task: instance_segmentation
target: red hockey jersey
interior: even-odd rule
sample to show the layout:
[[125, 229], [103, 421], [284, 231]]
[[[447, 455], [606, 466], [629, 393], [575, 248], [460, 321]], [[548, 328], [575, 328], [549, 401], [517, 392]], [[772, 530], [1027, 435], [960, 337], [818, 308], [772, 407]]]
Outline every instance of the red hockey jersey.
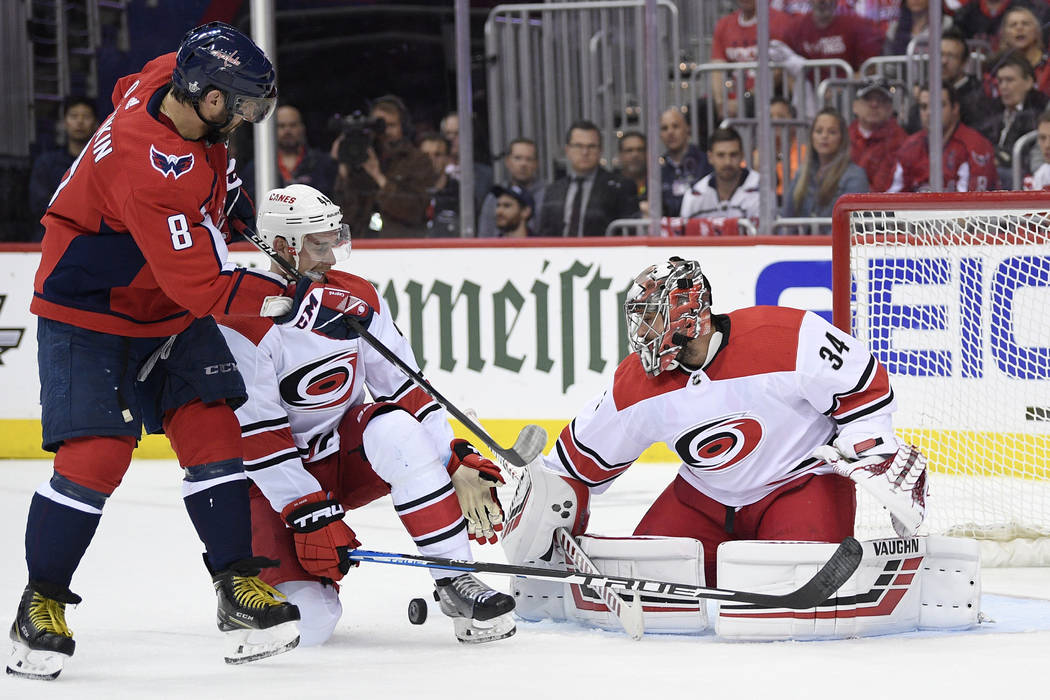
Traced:
[[[315, 462], [335, 453], [340, 449], [339, 426], [348, 409], [367, 401], [366, 389], [376, 401], [394, 401], [413, 414], [431, 434], [439, 454], [448, 456], [453, 433], [444, 409], [362, 339], [334, 340], [321, 335], [277, 326], [268, 318], [222, 317], [218, 321], [248, 389], [248, 401], [235, 411], [243, 429], [245, 470], [277, 511], [296, 498], [321, 489], [315, 478], [302, 467], [304, 462]], [[369, 332], [418, 373], [419, 369], [409, 344], [396, 328], [386, 306], [367, 279], [331, 270], [327, 275], [330, 284], [348, 291], [370, 304], [375, 311]]]
[[[994, 147], [982, 134], [960, 122], [943, 144], [942, 164], [944, 191], [970, 192], [994, 190], [998, 188], [998, 174]], [[906, 138], [896, 156], [892, 182], [888, 192], [917, 192], [929, 190], [930, 167], [928, 131], [924, 129]]]
[[757, 502], [782, 485], [806, 475], [833, 472], [831, 466], [810, 456], [816, 447], [830, 443], [838, 434], [854, 445], [870, 438], [881, 439], [888, 453], [897, 449], [891, 418], [896, 405], [886, 370], [860, 342], [811, 312], [779, 307], [751, 307], [715, 317], [715, 325], [722, 334], [721, 347], [707, 367], [689, 373], [675, 369], [651, 378], [644, 373], [637, 355], [632, 353], [618, 366], [611, 386], [582, 409], [561, 434], [544, 464], [548, 469], [581, 480], [600, 493], [652, 444], [663, 442], [683, 460], [678, 474], [695, 489], [724, 505], [739, 507]]
[[60, 183], [43, 218], [42, 258], [35, 280], [31, 311], [41, 316], [101, 332], [137, 337], [167, 336], [185, 329], [194, 318], [217, 314], [258, 314], [264, 296], [283, 294], [284, 280], [267, 272], [237, 268], [227, 261], [226, 241], [220, 230], [226, 193], [227, 146], [183, 139], [159, 109], [171, 79], [175, 54], [166, 54], [148, 63], [140, 73], [120, 79], [113, 93], [114, 112], [102, 123]]

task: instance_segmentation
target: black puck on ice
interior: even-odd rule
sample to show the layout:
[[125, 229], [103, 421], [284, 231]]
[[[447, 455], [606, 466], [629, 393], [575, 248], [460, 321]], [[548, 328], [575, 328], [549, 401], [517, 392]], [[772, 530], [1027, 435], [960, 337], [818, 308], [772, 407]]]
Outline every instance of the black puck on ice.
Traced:
[[416, 625], [421, 625], [425, 623], [428, 613], [427, 601], [422, 598], [415, 598], [410, 601], [408, 608], [408, 617], [411, 624]]

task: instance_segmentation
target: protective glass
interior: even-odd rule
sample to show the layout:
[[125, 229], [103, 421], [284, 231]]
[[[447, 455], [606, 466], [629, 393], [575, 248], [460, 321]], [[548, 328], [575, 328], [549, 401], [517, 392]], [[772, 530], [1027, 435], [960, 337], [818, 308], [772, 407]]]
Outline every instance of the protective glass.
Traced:
[[351, 249], [351, 239], [348, 225], [340, 224], [338, 229], [328, 232], [314, 233], [303, 236], [301, 249], [299, 253], [300, 257], [307, 257], [311, 260], [335, 265], [348, 260]]
[[258, 123], [266, 119], [274, 107], [276, 100], [276, 91], [274, 90], [271, 95], [264, 97], [253, 97], [242, 95], [235, 95], [232, 101], [231, 110], [233, 114], [241, 117], [246, 121], [252, 123]]

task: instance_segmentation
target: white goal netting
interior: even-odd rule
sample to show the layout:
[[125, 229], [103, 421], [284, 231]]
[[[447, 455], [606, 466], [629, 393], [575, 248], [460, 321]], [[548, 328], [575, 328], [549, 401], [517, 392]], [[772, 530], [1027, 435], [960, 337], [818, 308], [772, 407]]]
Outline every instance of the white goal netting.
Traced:
[[[900, 435], [921, 448], [930, 458], [930, 493], [924, 532], [981, 538], [986, 565], [1050, 564], [1050, 200], [1045, 199], [1045, 212], [1029, 208], [953, 212], [934, 207], [924, 211], [868, 210], [849, 213], [849, 261], [852, 283], [850, 308], [853, 334], [865, 341], [889, 371], [898, 402], [895, 424]], [[887, 513], [859, 494], [857, 533], [863, 537], [892, 535]]]

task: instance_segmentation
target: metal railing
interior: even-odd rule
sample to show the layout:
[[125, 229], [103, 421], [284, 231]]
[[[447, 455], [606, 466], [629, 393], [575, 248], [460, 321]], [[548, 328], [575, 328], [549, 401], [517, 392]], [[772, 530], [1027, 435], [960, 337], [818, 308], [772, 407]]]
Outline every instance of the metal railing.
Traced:
[[[690, 235], [685, 231], [689, 221], [698, 222], [702, 220], [708, 222], [707, 230], [716, 229], [723, 230], [728, 223], [730, 227], [736, 226], [738, 236], [755, 236], [758, 232], [756, 225], [751, 219], [744, 217], [696, 217], [692, 219], [685, 219], [678, 217], [662, 217], [660, 226], [661, 236], [667, 237], [682, 235]], [[630, 219], [618, 219], [610, 222], [606, 229], [606, 236], [648, 236], [651, 223], [651, 218], [634, 218]], [[720, 233], [705, 234], [701, 233], [697, 235], [724, 235]], [[698, 230], [705, 228], [697, 225]]]
[[[494, 157], [504, 152], [508, 143], [516, 137], [535, 138], [539, 148], [541, 179], [553, 181], [557, 163], [563, 160], [565, 132], [573, 121], [586, 118], [596, 122], [603, 135], [602, 159], [610, 163], [617, 152], [617, 134], [630, 127], [655, 134], [657, 125], [647, 125], [641, 98], [645, 86], [644, 17], [645, 0], [608, 0], [495, 6], [484, 25], [488, 74], [490, 146]], [[668, 79], [660, 85], [659, 101], [662, 106], [682, 103], [678, 10], [671, 0], [658, 0], [658, 64]], [[504, 178], [502, 161], [495, 163], [497, 181]]]
[[1038, 135], [1038, 130], [1033, 130], [1019, 137], [1014, 143], [1012, 149], [1012, 178], [1011, 189], [1016, 190], [1024, 190], [1024, 185], [1023, 180], [1025, 173], [1030, 169], [1026, 167], [1025, 153], [1037, 139]]

